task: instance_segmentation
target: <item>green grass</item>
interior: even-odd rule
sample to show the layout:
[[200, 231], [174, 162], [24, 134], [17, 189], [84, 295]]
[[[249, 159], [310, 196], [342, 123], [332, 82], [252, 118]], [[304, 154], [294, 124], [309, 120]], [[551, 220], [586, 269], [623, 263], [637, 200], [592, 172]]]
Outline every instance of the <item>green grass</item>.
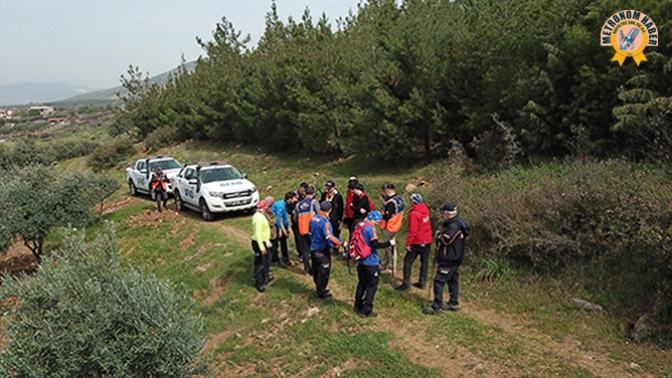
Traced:
[[[147, 197], [139, 202], [108, 214], [102, 218], [115, 222], [124, 261], [172, 282], [176, 288], [186, 285], [197, 297], [195, 311], [203, 317], [206, 335], [218, 340], [211, 353], [214, 362], [231, 375], [254, 376], [277, 376], [281, 371], [287, 375], [318, 377], [337, 368], [343, 377], [440, 377], [442, 372], [421, 359], [415, 359], [397, 346], [408, 342], [398, 330], [407, 328], [427, 347], [446, 344], [446, 365], [456, 364], [454, 351], [461, 347], [477, 362], [463, 365], [465, 375], [492, 376], [491, 366], [500, 367], [521, 376], [593, 377], [592, 373], [572, 359], [559, 355], [551, 348], [537, 349], [535, 344], [487, 319], [481, 320], [465, 311], [427, 318], [420, 309], [429, 303], [427, 291], [395, 292], [392, 288], [399, 283], [386, 276], [382, 277], [375, 304], [377, 313], [395, 326], [381, 330], [380, 320], [360, 319], [352, 313], [352, 299], [357, 279], [355, 267], [351, 277], [344, 262], [334, 258], [330, 287], [347, 294], [347, 300], [317, 301], [311, 281], [293, 271], [274, 268], [278, 277], [265, 294], [259, 295], [252, 285], [253, 256], [247, 241], [226, 232], [232, 228], [245, 235], [250, 235], [250, 216], [243, 214], [221, 215], [213, 222], [203, 223], [195, 212], [188, 211], [176, 217], [165, 216], [163, 222], [137, 222], [141, 218], [152, 218], [154, 205]], [[467, 259], [462, 273], [461, 301], [475, 310], [493, 311], [504, 319], [514, 318], [525, 327], [532, 327], [548, 337], [544, 345], [571, 340], [581, 341], [579, 350], [598, 355], [605, 354], [621, 364], [638, 363], [643, 371], [658, 376], [672, 376], [672, 363], [668, 352], [649, 344], [633, 345], [626, 336], [623, 321], [613, 318], [611, 312], [589, 313], [570, 309], [564, 304], [570, 295], [592, 300], [590, 288], [582, 284], [582, 275], [532, 276], [521, 273], [502, 261]], [[266, 155], [252, 148], [200, 143], [187, 144], [158, 151], [171, 154], [184, 164], [204, 160], [226, 159], [242, 172], [247, 172], [264, 197], [272, 194], [277, 200], [304, 180], [322, 189], [325, 180], [334, 179], [342, 192], [349, 176], [356, 175], [365, 183], [368, 193], [379, 203], [379, 186], [392, 181], [402, 192], [407, 183], [431, 182], [444, 171], [444, 161], [413, 169], [386, 168], [358, 159], [334, 160], [296, 155]], [[571, 167], [558, 163], [536, 168], [514, 168], [521, 181], [510, 185], [525, 185], [548, 173], [560, 176]], [[123, 181], [123, 167], [142, 155], [137, 155], [108, 173]], [[84, 157], [62, 163], [63, 169], [81, 169]], [[116, 201], [129, 197], [125, 185], [109, 201]], [[87, 230], [89, 240], [103, 227], [96, 223]], [[59, 237], [53, 234], [48, 241], [50, 249], [58, 245]], [[396, 240], [404, 241], [407, 233], [405, 224]], [[314, 306], [320, 311], [309, 318], [307, 313]], [[417, 277], [419, 266], [417, 261], [413, 270], [413, 280]], [[430, 188], [419, 188], [423, 194], [430, 193]], [[290, 242], [290, 257], [296, 255]], [[403, 264], [403, 253], [399, 253], [399, 263]]]

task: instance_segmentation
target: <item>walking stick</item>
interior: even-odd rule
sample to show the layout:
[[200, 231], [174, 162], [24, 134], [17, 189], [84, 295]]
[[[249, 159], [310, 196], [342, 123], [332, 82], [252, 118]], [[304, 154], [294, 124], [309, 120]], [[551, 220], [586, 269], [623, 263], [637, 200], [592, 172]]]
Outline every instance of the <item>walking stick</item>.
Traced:
[[393, 258], [392, 265], [392, 277], [394, 280], [397, 267], [397, 256], [396, 245], [395, 245], [391, 247], [392, 249]]

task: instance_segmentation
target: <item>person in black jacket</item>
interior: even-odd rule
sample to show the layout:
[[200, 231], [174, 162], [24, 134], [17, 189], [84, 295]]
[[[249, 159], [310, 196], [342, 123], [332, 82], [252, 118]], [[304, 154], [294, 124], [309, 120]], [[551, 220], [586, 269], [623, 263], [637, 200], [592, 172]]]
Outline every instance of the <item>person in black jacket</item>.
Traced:
[[[459, 289], [459, 267], [463, 260], [466, 237], [470, 234], [470, 228], [464, 219], [457, 217], [457, 207], [451, 202], [447, 202], [440, 209], [445, 219], [442, 231], [437, 232], [437, 238], [436, 242], [438, 247], [435, 258], [438, 268], [434, 281], [434, 301], [431, 307], [426, 307], [422, 309], [425, 314], [441, 314], [442, 310], [455, 311], [459, 311], [458, 301]], [[443, 291], [446, 284], [448, 285], [450, 296], [448, 303], [444, 306], [443, 303]]]
[[370, 207], [370, 202], [369, 198], [365, 192], [362, 183], [356, 183], [351, 190], [353, 200], [351, 206], [352, 211], [353, 209], [354, 217], [353, 222], [350, 230], [351, 236], [354, 229], [354, 227], [357, 223], [363, 221], [371, 211], [376, 209]]
[[340, 238], [340, 228], [343, 217], [344, 209], [343, 202], [343, 198], [341, 194], [336, 190], [336, 186], [334, 180], [330, 180], [325, 183], [326, 192], [322, 194], [320, 200], [320, 204], [321, 204], [328, 200], [331, 204], [330, 222], [332, 226], [332, 232], [335, 237]]

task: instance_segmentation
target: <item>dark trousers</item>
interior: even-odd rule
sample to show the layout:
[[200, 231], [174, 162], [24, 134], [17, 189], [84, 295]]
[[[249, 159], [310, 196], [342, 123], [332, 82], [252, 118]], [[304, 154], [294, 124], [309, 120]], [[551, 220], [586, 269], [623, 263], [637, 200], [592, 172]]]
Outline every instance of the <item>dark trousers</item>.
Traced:
[[155, 189], [154, 188], [156, 202], [159, 209], [161, 208], [161, 202], [163, 202], [164, 209], [166, 207], [168, 196], [167, 192], [165, 191], [160, 187], [160, 186]]
[[453, 267], [439, 267], [434, 281], [434, 292], [435, 298], [432, 307], [437, 310], [442, 308], [444, 287], [447, 283], [449, 289], [450, 297], [448, 304], [458, 306], [459, 284], [459, 266], [455, 266]]
[[272, 256], [267, 249], [266, 255], [262, 255], [260, 249], [257, 244], [257, 242], [253, 240], [251, 244], [255, 254], [253, 278], [258, 286], [263, 286], [265, 283], [269, 275], [270, 265]]
[[299, 238], [300, 236], [298, 230], [298, 225], [292, 224], [291, 228], [294, 236], [295, 244], [297, 251], [298, 256], [301, 257], [301, 252], [299, 249]]
[[338, 238], [340, 238], [341, 228], [340, 230], [340, 225], [339, 223], [335, 221], [331, 221], [332, 229], [332, 234]]
[[283, 236], [272, 240], [273, 246], [273, 262], [277, 262], [280, 261], [280, 250], [281, 250], [284, 263], [289, 261], [287, 242], [287, 236]]
[[355, 295], [355, 302], [354, 306], [356, 311], [365, 315], [367, 315], [371, 313], [373, 309], [373, 302], [378, 287], [379, 279], [379, 266], [368, 266], [360, 263], [357, 268], [358, 278], [358, 283]]
[[302, 258], [305, 272], [311, 274], [312, 272], [310, 261], [310, 245], [311, 247], [310, 235], [306, 234], [307, 235], [298, 235], [297, 238], [298, 243], [297, 247], [299, 254]]
[[313, 279], [316, 286], [317, 297], [319, 298], [324, 297], [328, 290], [326, 289], [329, 281], [331, 266], [331, 257], [330, 248], [325, 248], [311, 252], [312, 258], [312, 269]]
[[421, 260], [420, 276], [418, 281], [423, 288], [427, 280], [429, 263], [428, 263], [431, 247], [430, 245], [411, 245], [410, 249], [404, 257], [403, 278], [403, 284], [410, 287], [410, 282], [412, 266], [417, 257], [419, 256]]

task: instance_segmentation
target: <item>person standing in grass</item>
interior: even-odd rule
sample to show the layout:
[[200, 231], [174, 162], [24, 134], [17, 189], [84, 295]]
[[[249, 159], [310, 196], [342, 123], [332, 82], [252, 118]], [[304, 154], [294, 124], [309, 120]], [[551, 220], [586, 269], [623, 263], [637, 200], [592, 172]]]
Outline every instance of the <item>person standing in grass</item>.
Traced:
[[275, 203], [274, 197], [268, 196], [263, 200], [267, 202], [267, 207], [264, 214], [267, 219], [269, 223], [271, 247], [267, 256], [269, 260], [269, 266], [274, 264], [281, 268], [285, 268], [286, 266], [280, 262], [277, 249], [278, 245], [278, 236], [279, 234], [277, 225], [278, 221], [277, 217], [273, 211], [272, 207]]
[[331, 203], [330, 221], [332, 226], [332, 232], [336, 237], [340, 238], [340, 229], [344, 211], [343, 206], [343, 200], [342, 196], [336, 189], [336, 183], [332, 180], [328, 180], [325, 185], [326, 191], [322, 195], [320, 199], [321, 204], [327, 201]]
[[[388, 241], [394, 238], [401, 228], [403, 222], [404, 208], [404, 202], [402, 197], [396, 194], [395, 186], [389, 182], [381, 187], [381, 194], [384, 200], [381, 212], [383, 217], [380, 226], [383, 238], [383, 241]], [[392, 246], [381, 250], [381, 274], [394, 274], [393, 269], [396, 269], [395, 263], [395, 253]]]
[[371, 252], [369, 256], [360, 261], [357, 268], [358, 278], [358, 283], [355, 295], [354, 305], [354, 309], [357, 314], [362, 317], [378, 317], [377, 313], [373, 312], [373, 304], [379, 281], [379, 258], [377, 249], [388, 247], [395, 244], [395, 239], [382, 243], [378, 242], [377, 238], [376, 227], [382, 219], [382, 214], [376, 210], [369, 212], [365, 220], [356, 224], [354, 228], [361, 228], [361, 232], [364, 240]]
[[[442, 231], [437, 231], [437, 241], [438, 247], [435, 259], [437, 263], [438, 269], [434, 281], [434, 301], [431, 307], [424, 307], [423, 312], [430, 315], [441, 314], [442, 310], [455, 311], [459, 311], [458, 301], [459, 289], [459, 268], [462, 262], [464, 254], [465, 242], [470, 233], [470, 227], [464, 219], [457, 217], [457, 207], [452, 202], [448, 202], [440, 208], [445, 220]], [[447, 304], [443, 306], [443, 291], [445, 285], [448, 285], [450, 298]]]
[[332, 201], [324, 201], [320, 206], [320, 213], [312, 218], [310, 222], [310, 228], [312, 267], [313, 279], [316, 286], [317, 299], [326, 299], [332, 296], [327, 287], [329, 280], [331, 268], [331, 249], [335, 247], [337, 248], [343, 244], [343, 240], [335, 236], [331, 229], [330, 213], [332, 212]]
[[[276, 226], [278, 230], [278, 236], [274, 243], [274, 249], [275, 253], [274, 260], [284, 265], [291, 265], [288, 253], [287, 240], [291, 233], [288, 220], [288, 207], [293, 207], [297, 200], [297, 196], [295, 192], [289, 192], [284, 195], [284, 201], [278, 201], [272, 205], [271, 209], [277, 218]], [[282, 259], [280, 259], [279, 252], [279, 248], [282, 253]]]
[[406, 255], [404, 259], [403, 276], [403, 283], [394, 289], [401, 291], [406, 291], [410, 289], [410, 282], [412, 265], [418, 256], [420, 256], [421, 264], [419, 279], [413, 286], [422, 289], [425, 287], [429, 266], [428, 259], [431, 252], [431, 247], [433, 240], [430, 215], [429, 211], [422, 197], [419, 193], [415, 193], [410, 196], [411, 204], [411, 208], [408, 215], [408, 235], [406, 241]]
[[260, 292], [266, 291], [265, 286], [273, 280], [269, 275], [270, 267], [269, 250], [271, 246], [270, 238], [271, 234], [268, 220], [264, 214], [269, 206], [265, 200], [260, 200], [256, 206], [257, 210], [252, 218], [252, 247], [255, 254], [254, 267], [254, 272], [253, 276], [256, 289]]
[[163, 208], [166, 208], [167, 201], [168, 197], [167, 190], [167, 176], [163, 173], [161, 168], [159, 166], [152, 175], [150, 182], [151, 188], [154, 192], [158, 210], [158, 212], [162, 212], [161, 202], [163, 202]]
[[[296, 194], [296, 201], [293, 201], [290, 206], [287, 207], [288, 215], [292, 221], [291, 229], [294, 234], [295, 244], [297, 251], [298, 256], [300, 261], [303, 262], [303, 258], [299, 249], [300, 241], [300, 235], [298, 231], [298, 220], [295, 216], [295, 212], [297, 204], [304, 199], [305, 199], [306, 191], [309, 186], [306, 182], [302, 182], [299, 187], [294, 193]], [[290, 205], [290, 203], [287, 204]]]
[[352, 190], [358, 184], [358, 180], [355, 176], [351, 176], [349, 180], [347, 185], [345, 205], [344, 206], [344, 217], [343, 224], [351, 233], [353, 225], [354, 211], [351, 206], [353, 201], [353, 195]]
[[371, 202], [368, 197], [364, 191], [364, 187], [362, 183], [358, 182], [348, 187], [352, 193], [352, 202], [350, 206], [353, 212], [353, 222], [350, 230], [351, 234], [354, 229], [354, 225], [364, 220], [370, 211], [376, 210], [370, 206]]
[[306, 196], [303, 200], [298, 203], [295, 210], [294, 217], [298, 226], [298, 243], [297, 248], [299, 251], [306, 275], [312, 275], [312, 269], [310, 263], [311, 240], [309, 235], [310, 221], [312, 218], [320, 212], [320, 205], [318, 201], [314, 199], [315, 190], [312, 186], [305, 190]]

